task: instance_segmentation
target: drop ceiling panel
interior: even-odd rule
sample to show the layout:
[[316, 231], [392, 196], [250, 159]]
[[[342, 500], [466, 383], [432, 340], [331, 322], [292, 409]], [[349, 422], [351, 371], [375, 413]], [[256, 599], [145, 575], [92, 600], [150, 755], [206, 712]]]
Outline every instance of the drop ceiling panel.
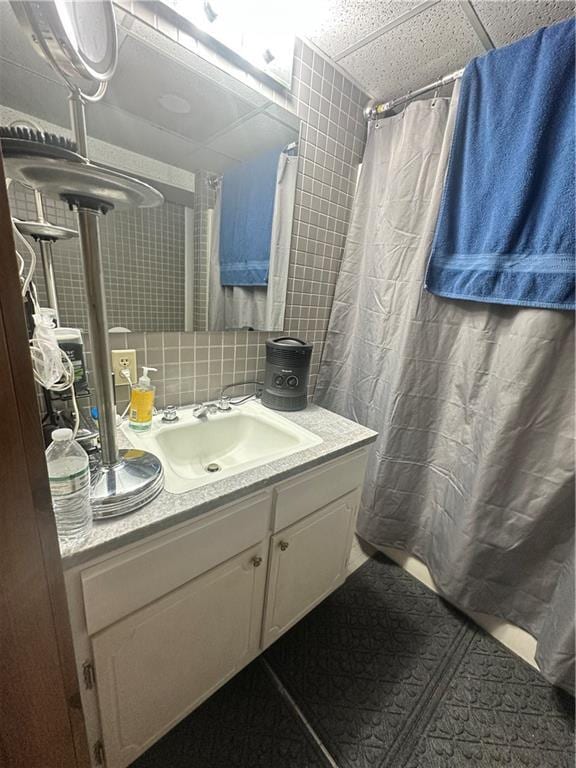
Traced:
[[25, 113], [38, 119], [40, 127], [42, 120], [64, 126], [69, 125], [68, 100], [68, 89], [59, 83], [39, 75], [33, 74], [22, 68], [0, 59], [0, 104]]
[[188, 170], [192, 170], [182, 160], [198, 147], [198, 144], [174, 133], [169, 133], [165, 130], [127, 112], [105, 104], [101, 103], [87, 106], [87, 126], [89, 135], [101, 140], [156, 160]]
[[259, 114], [243, 122], [212, 141], [209, 146], [212, 149], [239, 160], [278, 147], [283, 146], [298, 138], [298, 133], [289, 127], [264, 114]]
[[[252, 111], [252, 106], [243, 101], [229, 91], [198, 75], [133, 38], [127, 38], [121, 50], [117, 70], [105, 97], [105, 102], [113, 104], [158, 126], [167, 128], [185, 137], [199, 142]], [[159, 98], [165, 94], [175, 95], [187, 101], [192, 106], [188, 114], [175, 114], [164, 109], [159, 103]]]
[[339, 63], [353, 75], [371, 95], [388, 99], [397, 97], [426, 84], [464, 66], [470, 59], [486, 52], [459, 5], [449, 0], [444, 0], [387, 32], [375, 40], [340, 60]]
[[263, 113], [282, 123], [297, 133], [299, 132], [300, 126], [300, 120], [296, 114], [289, 112], [282, 107], [276, 104], [269, 104]]
[[[168, 164], [184, 167], [180, 161], [199, 145], [198, 144], [164, 130], [117, 108], [101, 102], [87, 105], [87, 129], [90, 136]], [[68, 92], [65, 87], [39, 76], [33, 75], [16, 66], [2, 62], [2, 73], [0, 79], [0, 104], [36, 118], [40, 128], [45, 122], [65, 127], [69, 126], [68, 103]]]
[[228, 156], [205, 147], [202, 147], [183, 158], [183, 166], [192, 171], [205, 169], [218, 174], [222, 174], [226, 169], [238, 164], [237, 160]]
[[572, 16], [574, 12], [574, 0], [473, 0], [473, 6], [477, 12], [480, 19], [496, 46], [506, 45], [532, 33], [540, 27], [547, 26]]
[[336, 56], [347, 48], [404, 13], [420, 5], [423, 0], [390, 0], [386, 2], [375, 0], [330, 0], [321, 6], [326, 9], [322, 20], [307, 30], [307, 37], [324, 52], [332, 57]]
[[[197, 54], [197, 50], [201, 47], [191, 36], [183, 34], [179, 42], [160, 33], [155, 29], [136, 17], [126, 14], [123, 24], [131, 36], [135, 37], [164, 56], [178, 62], [192, 71], [232, 91], [243, 100], [255, 107], [265, 106], [268, 101], [266, 97], [241, 79], [245, 75], [241, 70], [228, 63], [229, 72], [222, 68], [222, 59], [208, 48], [202, 47], [202, 55]], [[234, 77], [230, 72], [235, 72]]]

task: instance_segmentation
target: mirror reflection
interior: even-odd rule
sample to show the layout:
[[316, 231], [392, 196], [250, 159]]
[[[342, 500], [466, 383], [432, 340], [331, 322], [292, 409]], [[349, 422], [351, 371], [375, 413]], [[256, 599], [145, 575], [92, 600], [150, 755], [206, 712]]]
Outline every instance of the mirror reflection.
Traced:
[[[120, 49], [118, 69], [103, 100], [86, 108], [92, 161], [140, 177], [162, 191], [166, 202], [158, 208], [119, 211], [100, 220], [109, 329], [127, 331], [195, 331], [240, 329], [281, 330], [283, 325], [298, 158], [298, 121], [295, 115], [244, 83], [130, 16], [118, 14]], [[4, 125], [17, 124], [69, 135], [66, 92], [48, 65], [22, 40], [22, 33], [7, 4], [0, 4], [4, 59], [0, 84], [0, 116]], [[50, 280], [38, 269], [36, 282], [41, 305], [57, 304], [60, 325], [86, 329], [87, 317], [78, 239], [74, 236], [51, 243], [55, 296], [50, 302]], [[32, 190], [14, 182], [8, 191], [13, 215], [23, 221], [36, 221], [42, 214], [49, 223], [75, 230], [75, 217], [60, 200], [39, 200]], [[45, 255], [35, 241], [39, 260]]]

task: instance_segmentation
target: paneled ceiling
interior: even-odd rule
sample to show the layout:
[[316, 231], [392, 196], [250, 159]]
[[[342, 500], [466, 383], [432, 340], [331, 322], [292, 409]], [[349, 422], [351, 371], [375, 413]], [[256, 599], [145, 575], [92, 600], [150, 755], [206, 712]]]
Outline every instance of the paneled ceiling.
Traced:
[[[120, 54], [119, 67], [103, 102], [89, 107], [89, 133], [96, 138], [189, 171], [206, 168], [218, 173], [258, 150], [293, 140], [298, 120], [266, 99], [262, 94], [214, 67], [207, 73], [208, 63], [179, 46], [177, 60], [166, 53], [167, 38], [126, 14], [119, 12]], [[309, 15], [320, 21], [309, 21], [303, 30], [304, 36], [351, 75], [369, 96], [387, 100], [411, 91], [464, 66], [470, 59], [493, 47], [508, 44], [539, 28], [569, 17], [574, 11], [574, 0], [309, 0], [320, 3], [323, 12]], [[33, 50], [19, 26], [8, 2], [0, 2], [0, 104], [61, 126], [68, 125], [66, 90], [49, 66]], [[190, 109], [181, 114], [165, 110], [161, 99], [166, 94], [189, 103]]]
[[472, 58], [491, 48], [511, 43], [542, 27], [567, 18], [574, 13], [574, 0], [325, 0], [325, 13], [315, 26], [306, 30], [306, 37], [322, 51], [336, 61], [370, 96], [388, 100], [425, 85], [464, 66]]
[[[161, 34], [130, 16], [117, 11], [120, 49], [118, 67], [103, 101], [88, 106], [87, 119], [89, 136], [191, 172], [202, 169], [220, 173], [255, 153], [287, 144], [297, 138], [299, 122], [295, 116], [270, 101], [264, 96], [180, 46], [178, 59], [171, 56], [170, 41]], [[48, 64], [33, 50], [8, 3], [0, 1], [0, 104], [43, 121], [64, 127], [69, 126], [67, 90]], [[167, 96], [169, 105], [176, 105], [176, 111], [167, 109], [162, 102]]]

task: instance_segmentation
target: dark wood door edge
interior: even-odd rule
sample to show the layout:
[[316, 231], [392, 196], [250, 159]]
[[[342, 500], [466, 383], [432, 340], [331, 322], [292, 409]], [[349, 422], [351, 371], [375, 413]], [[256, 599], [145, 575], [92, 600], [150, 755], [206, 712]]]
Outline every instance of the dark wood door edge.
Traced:
[[[0, 708], [0, 763], [11, 768], [17, 767], [18, 739], [28, 761], [27, 768], [89, 768], [89, 761], [60, 555], [50, 496], [43, 444], [17, 267], [2, 157], [0, 152], [0, 403], [3, 410], [0, 421], [0, 585], [3, 617], [0, 621], [0, 645], [3, 657]], [[32, 743], [36, 734], [40, 739], [46, 738], [46, 729], [33, 722], [21, 722], [22, 734], [13, 733], [17, 726], [8, 705], [18, 712], [54, 720], [52, 732], [59, 743]], [[19, 687], [23, 697], [36, 690], [35, 701], [27, 704], [17, 700]], [[41, 709], [43, 693], [51, 711]], [[60, 722], [61, 713], [66, 712], [67, 722]], [[61, 696], [63, 709], [54, 700]]]

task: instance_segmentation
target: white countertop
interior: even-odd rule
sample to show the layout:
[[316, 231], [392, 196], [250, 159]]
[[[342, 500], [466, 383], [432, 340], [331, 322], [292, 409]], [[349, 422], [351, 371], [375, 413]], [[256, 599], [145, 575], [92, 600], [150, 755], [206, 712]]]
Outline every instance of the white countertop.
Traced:
[[[321, 443], [304, 450], [181, 494], [171, 494], [165, 490], [155, 499], [141, 509], [123, 516], [107, 520], [95, 521], [90, 536], [82, 544], [61, 546], [63, 565], [66, 569], [107, 553], [140, 539], [196, 517], [220, 506], [229, 503], [284, 479], [368, 444], [375, 440], [377, 433], [371, 430], [316, 405], [309, 405], [306, 410], [290, 413], [281, 413], [284, 417], [322, 438]], [[125, 437], [121, 436], [119, 442], [122, 447], [129, 447]]]

